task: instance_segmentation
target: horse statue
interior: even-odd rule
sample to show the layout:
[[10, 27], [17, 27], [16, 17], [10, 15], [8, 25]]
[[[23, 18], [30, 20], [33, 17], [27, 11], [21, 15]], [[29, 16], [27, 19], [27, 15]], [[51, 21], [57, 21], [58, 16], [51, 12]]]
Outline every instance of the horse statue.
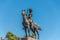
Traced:
[[27, 18], [27, 15], [25, 10], [22, 10], [22, 14], [23, 20], [22, 25], [23, 23], [24, 28], [23, 28], [25, 32], [27, 38], [27, 29], [30, 37], [30, 32], [29, 34], [30, 31], [29, 22]]
[[27, 30], [28, 28], [29, 37], [30, 35], [30, 29], [34, 34], [36, 39], [36, 32], [38, 35], [38, 40], [39, 38], [39, 34], [38, 30], [42, 30], [41, 29], [32, 19], [32, 9], [29, 9], [29, 13], [28, 17], [25, 10], [22, 11], [23, 20], [22, 24], [23, 24], [26, 36], [27, 38]]

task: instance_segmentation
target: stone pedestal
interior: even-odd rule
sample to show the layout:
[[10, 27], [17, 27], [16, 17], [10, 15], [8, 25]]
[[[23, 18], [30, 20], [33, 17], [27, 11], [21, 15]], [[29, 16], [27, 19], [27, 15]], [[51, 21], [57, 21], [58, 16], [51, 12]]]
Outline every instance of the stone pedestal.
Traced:
[[20, 38], [20, 40], [35, 40], [37, 39], [30, 37], [26, 37], [28, 38]]

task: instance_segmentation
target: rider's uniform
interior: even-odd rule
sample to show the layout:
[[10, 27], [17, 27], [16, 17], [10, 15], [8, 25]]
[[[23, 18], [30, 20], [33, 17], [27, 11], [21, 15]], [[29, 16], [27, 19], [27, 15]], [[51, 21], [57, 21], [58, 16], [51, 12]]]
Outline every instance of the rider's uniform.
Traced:
[[32, 14], [31, 12], [28, 16], [28, 19], [30, 24], [30, 28], [33, 28], [33, 22], [32, 18]]

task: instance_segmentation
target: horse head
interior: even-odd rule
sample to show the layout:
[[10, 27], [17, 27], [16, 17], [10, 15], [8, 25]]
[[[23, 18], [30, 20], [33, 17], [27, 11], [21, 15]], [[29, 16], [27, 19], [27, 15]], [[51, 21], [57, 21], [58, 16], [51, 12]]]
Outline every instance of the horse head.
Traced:
[[22, 15], [25, 16], [26, 15], [26, 11], [24, 10], [22, 10]]

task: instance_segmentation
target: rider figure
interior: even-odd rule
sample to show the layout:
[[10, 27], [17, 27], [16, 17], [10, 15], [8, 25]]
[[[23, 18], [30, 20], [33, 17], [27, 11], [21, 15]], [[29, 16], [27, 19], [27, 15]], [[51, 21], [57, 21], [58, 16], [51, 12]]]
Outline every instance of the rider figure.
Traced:
[[30, 28], [33, 28], [32, 22], [33, 24], [32, 15], [32, 9], [30, 7], [29, 12], [28, 19], [30, 24]]

